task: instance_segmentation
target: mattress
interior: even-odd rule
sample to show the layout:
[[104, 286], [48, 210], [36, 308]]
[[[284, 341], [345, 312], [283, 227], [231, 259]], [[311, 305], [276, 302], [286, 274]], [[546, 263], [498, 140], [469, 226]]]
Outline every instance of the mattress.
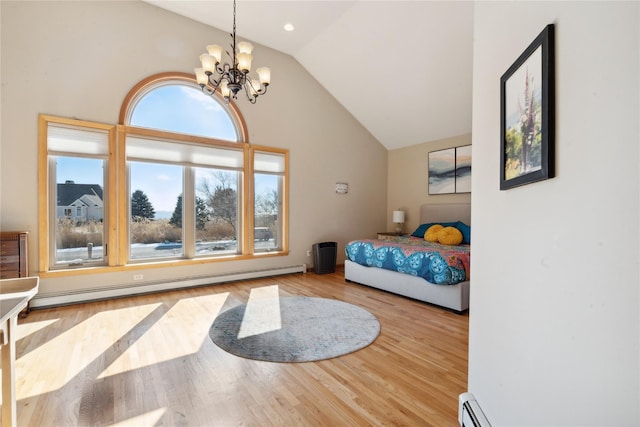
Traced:
[[349, 242], [345, 247], [345, 255], [348, 260], [367, 267], [375, 267], [423, 278], [430, 283], [438, 285], [453, 285], [470, 280], [470, 245], [449, 246], [427, 241], [421, 238], [406, 236], [401, 236], [389, 240], [361, 239]]

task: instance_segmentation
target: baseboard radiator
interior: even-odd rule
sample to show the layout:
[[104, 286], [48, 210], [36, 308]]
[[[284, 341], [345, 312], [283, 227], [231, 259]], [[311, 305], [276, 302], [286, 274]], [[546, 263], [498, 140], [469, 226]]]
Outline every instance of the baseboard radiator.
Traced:
[[464, 393], [459, 396], [459, 414], [458, 419], [460, 427], [492, 427], [484, 414], [474, 396], [470, 393]]
[[141, 284], [124, 284], [120, 286], [85, 289], [56, 293], [38, 294], [31, 300], [30, 307], [35, 308], [51, 307], [130, 296], [158, 292], [238, 281], [243, 280], [295, 273], [307, 273], [307, 268], [306, 264], [249, 271], [192, 277], [176, 281], [172, 280], [152, 282]]

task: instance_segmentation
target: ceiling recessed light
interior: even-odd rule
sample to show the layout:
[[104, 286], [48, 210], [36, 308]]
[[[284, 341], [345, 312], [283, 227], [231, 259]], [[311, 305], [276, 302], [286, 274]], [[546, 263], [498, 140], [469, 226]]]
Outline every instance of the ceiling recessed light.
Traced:
[[290, 32], [294, 30], [296, 28], [290, 23], [286, 23], [283, 28], [285, 29], [283, 30]]

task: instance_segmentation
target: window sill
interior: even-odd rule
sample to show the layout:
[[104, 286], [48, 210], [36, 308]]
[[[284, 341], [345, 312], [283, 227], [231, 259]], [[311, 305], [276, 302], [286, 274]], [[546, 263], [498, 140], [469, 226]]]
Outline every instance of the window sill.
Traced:
[[82, 267], [41, 271], [37, 274], [42, 278], [49, 278], [110, 273], [124, 271], [165, 268], [170, 267], [178, 267], [235, 261], [257, 259], [271, 257], [287, 256], [289, 251], [271, 252], [263, 252], [250, 255], [238, 255], [215, 257], [172, 260], [132, 263], [126, 265], [114, 266], [100, 266]]

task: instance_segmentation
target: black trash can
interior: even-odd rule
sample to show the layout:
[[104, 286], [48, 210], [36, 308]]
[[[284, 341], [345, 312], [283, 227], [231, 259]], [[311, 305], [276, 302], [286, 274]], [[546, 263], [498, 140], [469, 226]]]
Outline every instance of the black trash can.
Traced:
[[321, 243], [317, 243], [312, 245], [314, 265], [314, 272], [317, 274], [326, 274], [335, 272], [336, 267], [337, 249], [337, 242], [323, 242]]

